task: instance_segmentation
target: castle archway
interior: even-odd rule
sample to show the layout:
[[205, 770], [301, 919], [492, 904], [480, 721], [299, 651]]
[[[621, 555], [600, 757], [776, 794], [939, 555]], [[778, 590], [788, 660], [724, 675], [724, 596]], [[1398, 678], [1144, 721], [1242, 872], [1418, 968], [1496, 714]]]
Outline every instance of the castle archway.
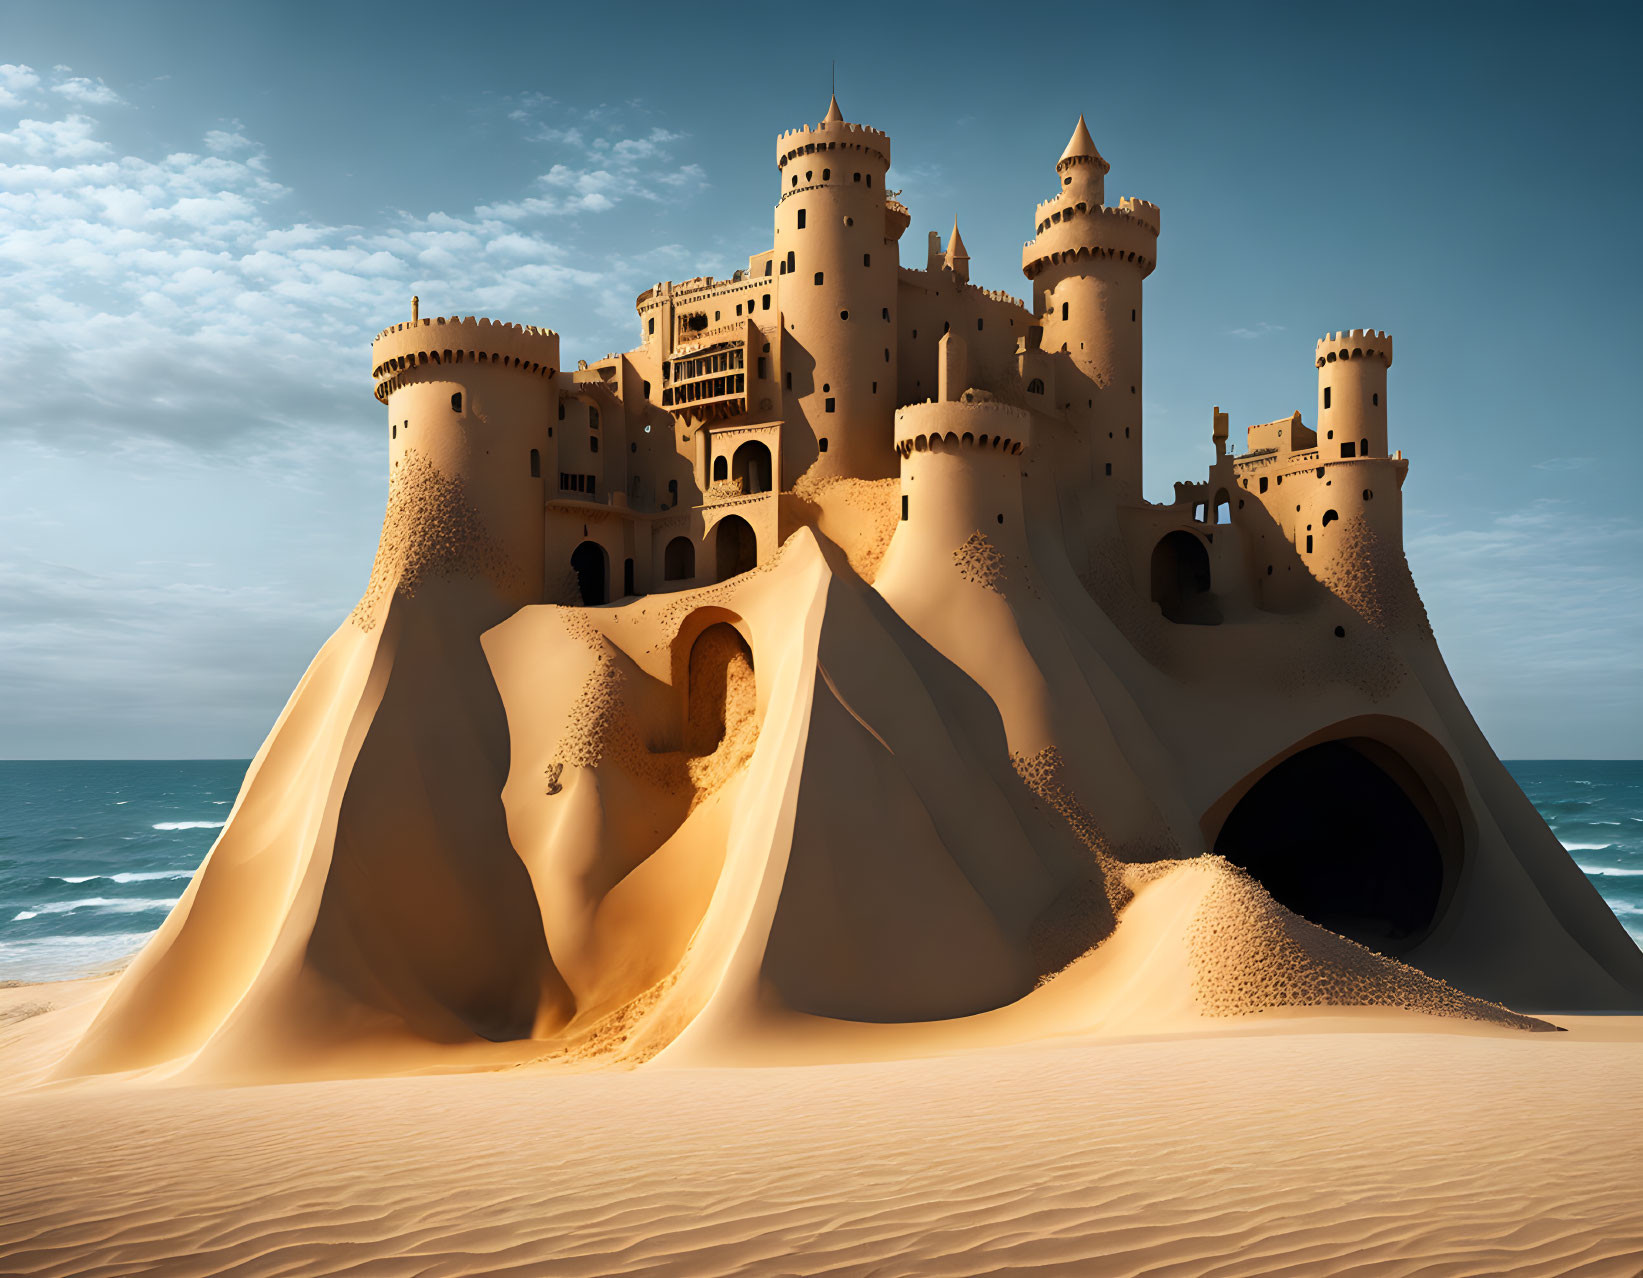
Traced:
[[1432, 757], [1420, 748], [1405, 752], [1373, 737], [1344, 736], [1303, 746], [1241, 783], [1241, 798], [1216, 805], [1226, 814], [1209, 839], [1213, 850], [1253, 874], [1280, 904], [1315, 923], [1384, 953], [1399, 954], [1418, 944], [1438, 921], [1460, 870], [1464, 838], [1462, 823]]
[[753, 527], [740, 516], [728, 515], [715, 524], [715, 547], [717, 579], [722, 581], [751, 570], [757, 564], [757, 542]]
[[1180, 624], [1212, 625], [1221, 622], [1220, 612], [1211, 593], [1211, 573], [1207, 549], [1202, 541], [1191, 533], [1178, 529], [1165, 535], [1154, 548], [1151, 558], [1151, 599], [1160, 606], [1166, 620]]
[[603, 547], [592, 541], [585, 541], [576, 547], [571, 556], [571, 566], [577, 577], [581, 601], [584, 606], [598, 606], [608, 602], [608, 557]]
[[694, 545], [688, 537], [680, 536], [672, 539], [667, 545], [664, 552], [664, 579], [670, 581], [687, 580], [695, 576], [695, 552]]
[[762, 441], [750, 440], [740, 445], [733, 454], [731, 466], [732, 477], [740, 481], [743, 493], [759, 493], [771, 491], [772, 482], [772, 467], [770, 450]]

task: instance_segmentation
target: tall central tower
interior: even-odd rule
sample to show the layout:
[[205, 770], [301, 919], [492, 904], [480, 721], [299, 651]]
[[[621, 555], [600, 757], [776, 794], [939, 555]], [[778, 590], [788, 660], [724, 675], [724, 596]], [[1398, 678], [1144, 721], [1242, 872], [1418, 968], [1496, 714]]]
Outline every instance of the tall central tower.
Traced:
[[1143, 279], [1155, 268], [1160, 219], [1157, 205], [1127, 197], [1111, 208], [1104, 203], [1104, 182], [1110, 167], [1098, 152], [1082, 116], [1057, 165], [1058, 194], [1037, 207], [1034, 239], [1023, 248], [1023, 272], [1033, 284], [1034, 311], [1043, 327], [1042, 347], [1048, 352], [1066, 351], [1074, 374], [1056, 396], [1087, 443], [1091, 477], [1117, 500], [1137, 501], [1141, 488]]
[[775, 213], [774, 242], [782, 320], [783, 431], [781, 487], [787, 488], [807, 469], [819, 476], [889, 477], [896, 473], [893, 432], [896, 374], [895, 325], [900, 221], [890, 218], [883, 181], [890, 163], [890, 138], [876, 129], [845, 122], [834, 98], [822, 123], [785, 133], [777, 140], [781, 190]]

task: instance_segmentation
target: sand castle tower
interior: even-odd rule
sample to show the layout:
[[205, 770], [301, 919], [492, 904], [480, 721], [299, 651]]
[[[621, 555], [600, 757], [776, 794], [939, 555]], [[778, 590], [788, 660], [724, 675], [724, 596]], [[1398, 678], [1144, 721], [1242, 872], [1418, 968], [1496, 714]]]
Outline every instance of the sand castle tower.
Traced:
[[1027, 557], [1022, 496], [1022, 469], [1031, 441], [1031, 417], [1027, 411], [998, 402], [989, 393], [965, 387], [968, 360], [964, 339], [950, 332], [940, 342], [940, 399], [899, 409], [895, 414], [894, 437], [901, 468], [900, 524], [897, 530], [897, 555], [928, 555], [957, 562], [965, 576], [989, 586], [1002, 573], [1005, 560]]
[[1079, 376], [1058, 387], [1058, 396], [1089, 443], [1091, 472], [1114, 499], [1137, 500], [1141, 481], [1143, 279], [1155, 268], [1160, 219], [1157, 205], [1126, 197], [1115, 208], [1104, 205], [1104, 181], [1110, 167], [1097, 150], [1082, 116], [1056, 167], [1060, 190], [1037, 208], [1035, 238], [1023, 248], [1023, 272], [1033, 284], [1033, 308], [1042, 325], [1042, 348], [1051, 353], [1065, 350]]
[[380, 332], [371, 347], [376, 398], [388, 407], [390, 442], [390, 519], [396, 499], [420, 512], [415, 536], [437, 536], [448, 543], [438, 552], [490, 577], [505, 599], [519, 605], [540, 601], [543, 585], [543, 519], [547, 477], [557, 472], [550, 427], [555, 418], [559, 337], [551, 331], [477, 318], [420, 318]]
[[887, 477], [896, 473], [891, 441], [896, 381], [895, 317], [900, 221], [891, 224], [883, 182], [890, 163], [890, 140], [883, 132], [845, 121], [834, 98], [822, 123], [785, 133], [777, 140], [781, 190], [775, 213], [774, 243], [782, 316], [783, 415], [788, 425], [783, 438], [783, 488], [815, 464], [817, 476]]

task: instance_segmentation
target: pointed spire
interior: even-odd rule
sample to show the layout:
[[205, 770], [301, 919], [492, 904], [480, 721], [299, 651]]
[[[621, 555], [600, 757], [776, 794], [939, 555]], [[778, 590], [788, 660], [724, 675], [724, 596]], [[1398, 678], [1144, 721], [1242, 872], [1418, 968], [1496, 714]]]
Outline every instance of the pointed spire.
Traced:
[[1082, 112], [1071, 138], [1060, 158], [1057, 167], [1071, 159], [1085, 158], [1092, 159], [1106, 170], [1108, 166], [1096, 148]]
[[952, 230], [946, 249], [946, 256], [950, 262], [960, 259], [968, 260], [969, 256], [960, 235], [957, 222], [955, 217]]
[[822, 123], [826, 124], [843, 123], [843, 117], [836, 99], [836, 94], [830, 98], [829, 108]]

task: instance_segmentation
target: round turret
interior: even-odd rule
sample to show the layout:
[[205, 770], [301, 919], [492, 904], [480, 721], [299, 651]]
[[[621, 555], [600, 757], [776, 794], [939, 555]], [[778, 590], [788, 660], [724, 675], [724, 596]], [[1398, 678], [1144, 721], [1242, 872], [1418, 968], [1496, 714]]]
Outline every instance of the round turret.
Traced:
[[1034, 311], [1042, 327], [1041, 349], [1052, 353], [1065, 352], [1082, 376], [1082, 384], [1058, 385], [1058, 397], [1087, 444], [1089, 474], [1113, 480], [1107, 490], [1118, 500], [1139, 498], [1141, 479], [1143, 281], [1156, 266], [1160, 216], [1158, 206], [1136, 198], [1123, 198], [1115, 207], [1104, 205], [1104, 180], [1109, 169], [1081, 119], [1056, 167], [1060, 188], [1055, 196], [1038, 207], [1034, 238], [1023, 247], [1022, 272], [1033, 283]]
[[887, 208], [884, 178], [890, 162], [889, 138], [880, 131], [844, 122], [835, 99], [822, 123], [783, 134], [777, 146], [781, 193], [775, 212], [774, 242], [782, 320], [783, 430], [781, 487], [788, 488], [802, 473], [876, 478], [894, 474], [891, 434], [896, 382], [896, 309], [899, 229]]
[[559, 338], [551, 331], [482, 319], [416, 319], [382, 331], [373, 342], [372, 355], [376, 397], [388, 407], [390, 434], [390, 488], [436, 484], [443, 491], [459, 495], [469, 517], [476, 518], [505, 561], [496, 569], [495, 581], [512, 602], [523, 605], [540, 599], [543, 579], [543, 520], [547, 476], [556, 471], [551, 428], [555, 415]]
[[1385, 457], [1388, 449], [1387, 412], [1387, 373], [1393, 358], [1393, 341], [1385, 332], [1359, 328], [1325, 335], [1314, 348], [1318, 375], [1318, 447], [1321, 460], [1357, 457]]
[[1031, 416], [1025, 411], [981, 396], [981, 392], [967, 391], [959, 399], [911, 405], [896, 411], [894, 426], [895, 447], [901, 462], [901, 516], [918, 542], [953, 550], [979, 531], [996, 544], [1016, 541], [1023, 537], [1022, 471], [1031, 442]]

